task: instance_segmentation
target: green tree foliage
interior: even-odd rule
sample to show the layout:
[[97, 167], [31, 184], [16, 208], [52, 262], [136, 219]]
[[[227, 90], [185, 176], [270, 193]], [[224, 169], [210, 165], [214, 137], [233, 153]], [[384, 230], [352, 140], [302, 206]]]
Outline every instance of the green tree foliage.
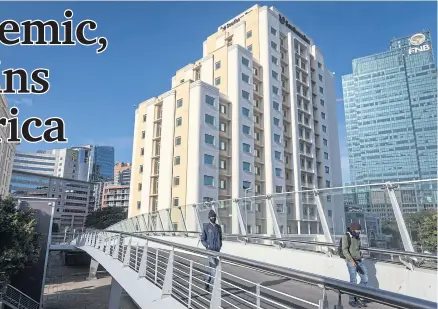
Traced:
[[40, 235], [36, 231], [36, 220], [32, 209], [21, 210], [17, 209], [14, 200], [10, 198], [6, 199], [0, 199], [0, 288], [9, 282], [11, 276], [37, 262], [40, 252], [40, 242], [39, 244]]
[[100, 229], [104, 229], [110, 226], [127, 218], [127, 210], [122, 207], [105, 207], [105, 208], [94, 211], [89, 214], [86, 219], [85, 226], [89, 228]]
[[432, 214], [425, 218], [421, 225], [419, 232], [420, 243], [422, 244], [424, 250], [435, 253], [437, 252], [437, 221], [438, 217], [436, 212], [432, 213]]

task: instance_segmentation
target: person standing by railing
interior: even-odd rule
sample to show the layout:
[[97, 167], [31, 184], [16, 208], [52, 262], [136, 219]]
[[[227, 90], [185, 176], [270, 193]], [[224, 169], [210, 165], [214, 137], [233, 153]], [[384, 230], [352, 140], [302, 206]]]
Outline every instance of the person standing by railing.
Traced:
[[[360, 285], [367, 286], [368, 282], [368, 278], [367, 269], [363, 261], [363, 257], [360, 248], [360, 237], [361, 227], [359, 223], [351, 223], [350, 227], [348, 228], [346, 234], [342, 236], [339, 247], [339, 253], [340, 257], [345, 259], [349, 274], [350, 279], [350, 283], [357, 284], [357, 273], [360, 277]], [[349, 305], [352, 307], [357, 307], [359, 308], [367, 306], [364, 301], [360, 299], [353, 296], [349, 296]]]
[[[211, 251], [220, 252], [222, 245], [222, 231], [220, 225], [216, 224], [216, 214], [214, 210], [210, 210], [208, 216], [210, 222], [205, 224], [204, 224], [202, 233], [201, 237], [201, 241], [205, 248]], [[209, 271], [206, 276], [206, 282], [205, 289], [208, 291], [210, 287], [210, 284], [213, 284], [217, 265], [218, 265], [218, 259], [209, 255], [208, 261], [209, 263]]]

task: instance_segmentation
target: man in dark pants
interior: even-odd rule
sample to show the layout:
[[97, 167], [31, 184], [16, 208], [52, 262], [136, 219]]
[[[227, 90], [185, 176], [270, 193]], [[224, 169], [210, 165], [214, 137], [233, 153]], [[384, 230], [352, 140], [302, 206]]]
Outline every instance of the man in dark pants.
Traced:
[[[213, 251], [220, 252], [222, 245], [222, 233], [221, 228], [216, 222], [216, 214], [214, 210], [210, 210], [208, 215], [209, 219], [209, 223], [204, 224], [201, 238], [201, 242], [207, 250]], [[213, 284], [215, 275], [216, 268], [218, 264], [218, 259], [210, 256], [208, 259], [209, 261], [209, 272], [206, 276], [206, 283], [205, 288], [208, 292], [210, 284]]]
[[[363, 262], [362, 258], [362, 254], [360, 250], [360, 237], [361, 227], [359, 223], [351, 223], [350, 227], [347, 230], [346, 234], [342, 237], [341, 244], [341, 248], [343, 257], [346, 261], [350, 279], [350, 283], [357, 284], [357, 274], [359, 274], [360, 280], [360, 285], [367, 286], [368, 282], [368, 278], [366, 266]], [[364, 301], [360, 299], [350, 295], [349, 300], [349, 305], [353, 307], [357, 307], [359, 308], [367, 306]]]

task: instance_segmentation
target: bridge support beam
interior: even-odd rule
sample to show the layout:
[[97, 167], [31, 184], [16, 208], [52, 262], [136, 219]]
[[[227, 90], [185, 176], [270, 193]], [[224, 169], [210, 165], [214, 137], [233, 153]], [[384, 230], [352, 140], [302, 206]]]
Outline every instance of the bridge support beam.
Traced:
[[96, 276], [99, 265], [99, 263], [95, 260], [92, 258], [91, 257], [90, 268], [89, 275], [86, 280], [94, 280], [98, 278]]
[[119, 309], [120, 307], [120, 303], [122, 291], [122, 288], [120, 284], [113, 278], [112, 278], [110, 295], [108, 309]]

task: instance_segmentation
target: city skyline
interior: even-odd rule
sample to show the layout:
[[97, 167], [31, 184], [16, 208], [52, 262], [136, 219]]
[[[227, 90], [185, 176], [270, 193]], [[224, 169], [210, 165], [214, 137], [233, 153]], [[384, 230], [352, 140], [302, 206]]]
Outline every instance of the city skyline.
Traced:
[[[110, 47], [103, 55], [97, 55], [83, 47], [65, 51], [65, 56], [75, 65], [66, 65], [63, 56], [54, 55], [60, 48], [27, 48], [17, 47], [9, 48], [1, 47], [2, 55], [2, 66], [31, 68], [43, 65], [53, 70], [52, 89], [47, 95], [40, 97], [32, 96], [7, 96], [10, 106], [19, 106], [22, 117], [37, 116], [62, 116], [66, 121], [69, 144], [31, 144], [23, 143], [18, 149], [22, 151], [34, 151], [41, 149], [70, 147], [76, 144], [106, 144], [116, 147], [116, 161], [130, 161], [132, 157], [132, 133], [134, 118], [134, 106], [148, 98], [164, 92], [174, 71], [195, 59], [201, 58], [202, 50], [197, 43], [213, 31], [224, 21], [235, 16], [236, 12], [243, 11], [255, 3], [228, 3], [225, 7], [221, 4], [205, 3], [189, 4], [174, 3], [180, 14], [199, 12], [199, 21], [180, 27], [172, 27], [172, 31], [164, 29], [162, 35], [147, 30], [156, 25], [185, 23], [184, 19], [177, 14], [165, 10], [165, 6], [157, 3], [145, 3], [133, 4], [122, 10], [118, 3], [111, 4], [106, 15], [98, 11], [98, 5], [89, 3], [69, 5], [54, 3], [49, 10], [44, 12], [37, 8], [30, 13], [24, 14], [15, 12], [13, 3], [3, 11], [10, 17], [19, 20], [37, 15], [42, 19], [59, 18], [59, 13], [68, 8], [74, 9], [78, 20], [86, 13], [99, 22], [99, 34], [108, 36]], [[275, 3], [271, 2], [267, 4], [276, 7], [313, 38], [323, 51], [330, 70], [335, 72], [336, 98], [342, 98], [341, 75], [351, 72], [351, 59], [382, 51], [387, 46], [387, 42], [394, 37], [400, 37], [429, 28], [432, 30], [432, 37], [436, 37], [433, 12], [434, 3], [400, 3], [395, 6], [382, 3], [312, 3]], [[341, 147], [343, 182], [348, 182], [348, 155], [346, 151], [345, 127], [343, 105], [338, 103], [339, 134]], [[385, 27], [381, 26], [379, 19], [367, 29], [342, 29], [342, 24], [357, 25], [365, 22], [364, 14], [353, 13], [348, 16], [347, 11], [371, 12], [376, 16], [385, 16]], [[62, 84], [72, 79], [78, 79], [80, 74], [86, 94], [70, 94], [66, 99]], [[117, 10], [122, 16], [134, 15], [129, 24], [122, 22], [121, 27], [129, 34], [124, 39], [109, 21]], [[159, 52], [147, 47], [147, 42], [157, 42], [164, 47], [169, 36], [181, 52], [172, 54], [172, 48]], [[150, 15], [143, 24], [131, 24], [141, 7], [157, 16], [166, 16], [166, 22]], [[104, 68], [111, 62], [112, 71], [135, 73], [134, 78], [125, 81], [109, 76], [109, 72]], [[125, 87], [132, 85], [131, 93], [124, 92], [108, 94], [108, 82]], [[412, 5], [424, 7], [422, 19], [418, 20], [407, 14]], [[347, 44], [337, 47], [333, 39], [336, 33], [350, 34]], [[123, 55], [130, 51], [132, 59], [123, 58], [123, 62], [116, 62], [117, 51]], [[61, 81], [60, 64], [72, 74]], [[343, 22], [332, 23], [329, 17], [335, 11]], [[83, 76], [82, 71], [88, 68], [102, 70], [100, 74], [88, 72], [87, 76]], [[212, 14], [216, 5], [224, 7], [221, 14]], [[40, 60], [22, 59], [31, 52]], [[133, 38], [141, 34], [144, 38], [143, 42], [132, 42]], [[158, 70], [157, 57], [163, 60], [163, 70]], [[132, 48], [145, 48], [147, 57]], [[97, 127], [93, 122], [97, 119], [109, 119], [108, 122], [100, 120]], [[185, 45], [181, 44], [180, 36], [189, 42]], [[137, 65], [144, 73], [135, 72]], [[101, 112], [108, 112], [109, 116], [102, 117]], [[95, 82], [99, 77], [106, 82]], [[310, 13], [306, 14], [297, 13], [303, 10]], [[388, 16], [389, 10], [396, 12]], [[85, 114], [82, 106], [87, 106]], [[120, 45], [126, 43], [125, 48]], [[198, 27], [201, 22], [204, 26]], [[117, 115], [117, 121], [113, 119]]]

